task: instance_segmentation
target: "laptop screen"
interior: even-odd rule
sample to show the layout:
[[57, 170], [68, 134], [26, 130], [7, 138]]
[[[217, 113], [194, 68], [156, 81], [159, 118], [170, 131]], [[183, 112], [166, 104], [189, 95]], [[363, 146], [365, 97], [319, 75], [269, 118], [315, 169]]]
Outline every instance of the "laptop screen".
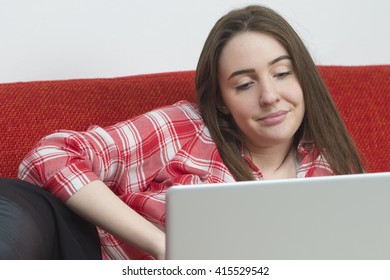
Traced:
[[167, 218], [166, 222], [167, 238], [167, 255], [168, 259], [288, 259], [390, 259], [390, 172], [385, 173], [376, 173], [307, 178], [195, 185], [171, 187], [167, 192]]

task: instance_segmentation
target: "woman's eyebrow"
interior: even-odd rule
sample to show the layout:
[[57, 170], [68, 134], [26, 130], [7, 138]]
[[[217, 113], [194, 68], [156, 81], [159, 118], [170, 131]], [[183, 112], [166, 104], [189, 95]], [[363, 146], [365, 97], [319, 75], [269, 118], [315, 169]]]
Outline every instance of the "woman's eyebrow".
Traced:
[[282, 60], [288, 59], [286, 60], [291, 60], [291, 57], [288, 55], [283, 55], [281, 56], [280, 56], [276, 58], [268, 63], [268, 66], [271, 66]]
[[240, 75], [250, 73], [255, 73], [255, 69], [241, 69], [243, 70], [239, 70], [234, 72], [229, 76], [228, 80], [229, 80], [234, 77], [238, 75]]
[[[244, 69], [236, 71], [231, 74], [228, 79], [229, 80], [234, 77], [239, 75], [251, 73], [255, 73], [256, 72], [255, 69], [249, 68], [251, 69]], [[291, 60], [291, 57], [288, 55], [283, 55], [274, 59], [268, 63], [268, 66], [271, 66], [282, 60], [288, 59], [286, 60]]]

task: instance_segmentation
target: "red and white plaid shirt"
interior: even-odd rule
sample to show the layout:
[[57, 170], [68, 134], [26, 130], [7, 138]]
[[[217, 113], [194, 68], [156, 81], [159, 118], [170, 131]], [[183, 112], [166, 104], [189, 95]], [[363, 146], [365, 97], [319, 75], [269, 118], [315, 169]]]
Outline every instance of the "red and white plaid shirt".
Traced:
[[[103, 128], [96, 126], [90, 128], [85, 132], [62, 130], [46, 137], [28, 154], [19, 167], [19, 177], [42, 187], [63, 201], [67, 199], [87, 184], [95, 180], [101, 180], [119, 197], [128, 205], [160, 228], [164, 230], [165, 218], [165, 190], [172, 185], [231, 182], [235, 180], [221, 159], [216, 146], [203, 122], [196, 105], [183, 100], [173, 105], [163, 107], [109, 127]], [[147, 259], [151, 256], [118, 239], [110, 234], [98, 228], [104, 259]], [[311, 156], [302, 144], [297, 151], [303, 159], [300, 163], [297, 177], [304, 177], [333, 175], [331, 168], [319, 155]], [[263, 179], [261, 173], [247, 157], [257, 180]]]

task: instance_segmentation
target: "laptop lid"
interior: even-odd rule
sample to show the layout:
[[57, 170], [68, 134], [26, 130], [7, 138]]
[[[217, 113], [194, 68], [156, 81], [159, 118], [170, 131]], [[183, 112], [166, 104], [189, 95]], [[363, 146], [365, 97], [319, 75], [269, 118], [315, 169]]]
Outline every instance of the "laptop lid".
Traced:
[[390, 172], [363, 174], [261, 181], [179, 186], [171, 187], [167, 192], [166, 230], [167, 234], [167, 259], [286, 259], [390, 259]]

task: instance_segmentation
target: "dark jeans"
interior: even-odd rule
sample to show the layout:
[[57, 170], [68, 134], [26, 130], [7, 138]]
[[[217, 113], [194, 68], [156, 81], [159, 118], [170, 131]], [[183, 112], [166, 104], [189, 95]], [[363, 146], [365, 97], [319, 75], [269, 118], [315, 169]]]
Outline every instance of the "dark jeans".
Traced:
[[91, 259], [101, 259], [100, 243], [97, 232], [96, 227], [83, 219], [70, 210], [65, 204], [44, 190], [32, 184], [16, 179], [8, 179], [0, 178], [0, 259], [16, 260], [21, 259], [25, 260], [36, 259], [46, 260], [53, 259], [66, 259], [70, 260]]

